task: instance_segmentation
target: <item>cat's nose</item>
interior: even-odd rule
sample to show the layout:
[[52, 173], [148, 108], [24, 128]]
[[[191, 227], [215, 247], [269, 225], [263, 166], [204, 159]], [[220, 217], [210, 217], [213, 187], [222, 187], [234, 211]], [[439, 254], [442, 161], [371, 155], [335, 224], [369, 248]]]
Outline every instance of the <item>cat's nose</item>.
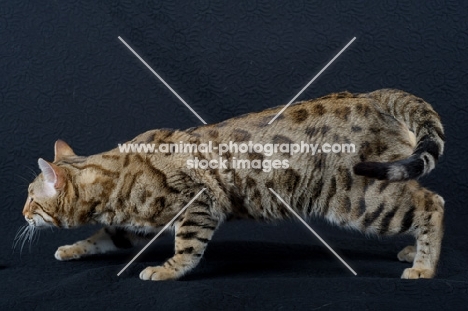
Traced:
[[29, 212], [29, 206], [30, 198], [28, 197], [23, 209], [22, 214], [25, 216], [27, 216]]
[[32, 216], [30, 212], [26, 210], [23, 210], [23, 214], [25, 219], [26, 219], [27, 222], [29, 220], [27, 219], [32, 219]]

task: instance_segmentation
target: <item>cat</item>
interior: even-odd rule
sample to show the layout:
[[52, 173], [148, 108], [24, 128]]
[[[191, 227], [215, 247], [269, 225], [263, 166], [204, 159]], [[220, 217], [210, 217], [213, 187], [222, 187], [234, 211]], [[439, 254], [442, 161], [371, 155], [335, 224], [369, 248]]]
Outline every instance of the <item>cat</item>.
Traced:
[[[406, 279], [433, 278], [440, 253], [443, 230], [444, 201], [442, 197], [424, 188], [415, 180], [433, 169], [444, 148], [444, 131], [439, 116], [426, 101], [400, 90], [384, 89], [364, 94], [336, 93], [313, 100], [298, 102], [290, 106], [269, 126], [268, 122], [283, 108], [277, 107], [236, 117], [219, 123], [182, 130], [159, 129], [145, 132], [128, 143], [135, 144], [163, 144], [223, 142], [290, 143], [301, 141], [321, 143], [354, 143], [356, 152], [344, 153], [277, 153], [273, 157], [289, 164], [267, 172], [261, 168], [241, 169], [228, 168], [210, 169], [190, 168], [186, 165], [191, 158], [213, 160], [219, 157], [218, 152], [177, 153], [173, 151], [154, 153], [122, 152], [119, 148], [86, 157], [76, 155], [69, 145], [60, 140], [55, 143], [55, 160], [51, 163], [39, 158], [41, 173], [28, 187], [28, 197], [22, 213], [31, 228], [49, 227], [72, 228], [91, 223], [98, 223], [105, 226], [88, 239], [57, 248], [55, 259], [68, 260], [134, 246], [147, 240], [166, 224], [202, 189], [207, 188], [174, 223], [175, 239], [175, 255], [159, 266], [145, 268], [140, 274], [141, 280], [166, 280], [179, 278], [197, 265], [215, 231], [223, 221], [232, 216], [264, 220], [283, 219], [291, 216], [287, 209], [269, 189], [273, 189], [297, 212], [306, 217], [320, 216], [337, 225], [383, 236], [412, 234], [417, 243], [406, 247], [397, 254], [398, 260], [413, 263], [412, 267], [405, 269], [401, 277]], [[257, 152], [238, 153], [226, 152], [223, 156], [228, 160], [266, 160], [266, 155]]]

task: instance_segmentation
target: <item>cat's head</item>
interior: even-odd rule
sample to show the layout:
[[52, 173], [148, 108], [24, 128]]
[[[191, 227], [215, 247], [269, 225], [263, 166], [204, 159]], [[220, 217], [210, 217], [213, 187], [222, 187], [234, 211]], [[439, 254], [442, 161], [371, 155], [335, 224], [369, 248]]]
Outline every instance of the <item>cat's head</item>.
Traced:
[[29, 186], [28, 191], [28, 196], [23, 210], [23, 214], [29, 225], [37, 228], [54, 226], [67, 228], [76, 226], [74, 217], [70, 217], [70, 213], [73, 209], [75, 201], [75, 194], [71, 183], [73, 172], [68, 168], [60, 165], [61, 160], [75, 156], [74, 152], [65, 142], [58, 140], [55, 144], [55, 156], [54, 163], [47, 162], [41, 158], [37, 161], [41, 172]]

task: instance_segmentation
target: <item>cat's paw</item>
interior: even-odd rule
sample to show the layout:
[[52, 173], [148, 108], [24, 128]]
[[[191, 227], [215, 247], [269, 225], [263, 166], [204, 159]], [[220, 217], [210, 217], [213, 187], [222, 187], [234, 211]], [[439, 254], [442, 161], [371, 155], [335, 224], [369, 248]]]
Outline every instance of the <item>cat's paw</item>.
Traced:
[[175, 279], [178, 277], [175, 272], [175, 271], [167, 269], [161, 266], [157, 266], [155, 267], [148, 267], [143, 270], [140, 274], [139, 276], [141, 280], [153, 280], [151, 281], [169, 280]]
[[82, 257], [86, 254], [86, 249], [82, 246], [80, 246], [75, 244], [73, 245], [67, 245], [59, 247], [55, 253], [55, 257], [57, 260], [64, 261], [75, 259], [78, 259]]
[[416, 250], [415, 246], [411, 246], [413, 245], [405, 247], [403, 250], [402, 250], [399, 252], [397, 256], [400, 261], [404, 261], [412, 263], [414, 260], [416, 254]]
[[415, 268], [408, 268], [406, 269], [405, 269], [401, 277], [403, 279], [412, 279], [427, 278], [431, 278], [435, 275], [434, 274], [435, 271], [431, 269]]

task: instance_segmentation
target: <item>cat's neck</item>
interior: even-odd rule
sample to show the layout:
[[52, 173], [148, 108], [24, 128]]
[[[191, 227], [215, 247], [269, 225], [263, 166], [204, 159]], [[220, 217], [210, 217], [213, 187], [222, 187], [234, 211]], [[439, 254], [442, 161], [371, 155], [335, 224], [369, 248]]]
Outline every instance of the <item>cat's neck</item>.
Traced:
[[118, 181], [120, 180], [122, 156], [117, 154], [106, 153], [85, 157], [69, 158], [62, 163], [67, 167], [70, 173], [69, 186], [69, 192], [73, 192], [75, 206], [70, 206], [75, 212], [75, 221], [77, 225], [81, 225], [89, 223], [101, 222], [102, 214], [113, 210], [112, 199], [113, 190], [118, 186]]

